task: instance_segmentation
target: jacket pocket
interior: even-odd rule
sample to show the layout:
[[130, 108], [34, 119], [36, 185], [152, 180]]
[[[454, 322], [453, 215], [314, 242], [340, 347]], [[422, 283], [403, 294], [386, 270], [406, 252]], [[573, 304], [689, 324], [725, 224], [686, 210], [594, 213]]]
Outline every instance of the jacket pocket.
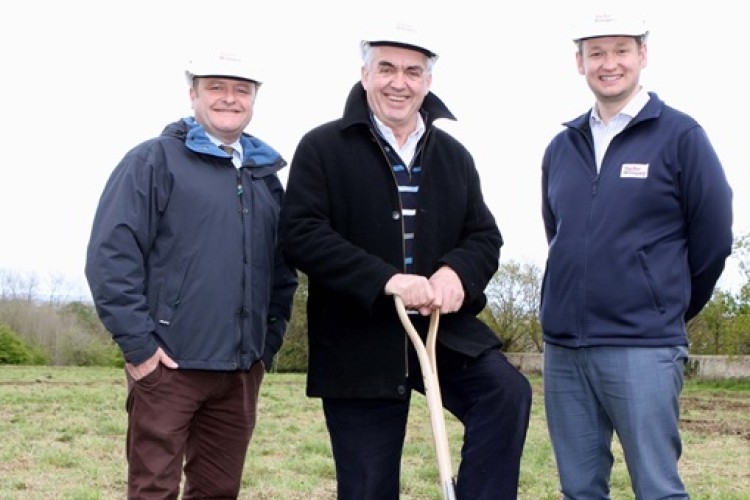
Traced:
[[666, 312], [664, 301], [661, 295], [655, 279], [649, 266], [647, 254], [642, 250], [637, 251], [637, 257], [643, 273], [645, 281], [655, 307], [661, 314]]
[[186, 283], [189, 270], [187, 259], [181, 258], [179, 264], [174, 267], [171, 274], [177, 276], [173, 279], [168, 280], [164, 288], [159, 292], [158, 297], [156, 316], [157, 329], [170, 326], [173, 320], [175, 312], [182, 302], [183, 292]]

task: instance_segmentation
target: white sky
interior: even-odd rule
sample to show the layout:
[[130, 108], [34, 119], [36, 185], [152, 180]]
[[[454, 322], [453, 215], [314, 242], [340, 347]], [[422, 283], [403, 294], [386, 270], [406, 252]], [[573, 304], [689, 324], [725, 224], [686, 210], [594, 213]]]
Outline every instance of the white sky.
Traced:
[[[540, 212], [540, 165], [543, 149], [563, 123], [590, 108], [593, 98], [575, 66], [574, 47], [568, 33], [575, 14], [598, 2], [541, 0], [505, 4], [483, 0], [354, 2], [345, 0], [291, 1], [259, 1], [132, 0], [125, 2], [32, 0], [6, 3], [0, 15], [1, 68], [0, 93], [3, 97], [3, 164], [0, 170], [0, 270], [39, 277], [41, 283], [64, 280], [71, 295], [89, 296], [83, 276], [85, 250], [96, 205], [106, 179], [126, 150], [159, 133], [167, 123], [191, 114], [183, 67], [192, 46], [241, 43], [256, 52], [265, 77], [248, 131], [272, 145], [290, 162], [298, 140], [309, 128], [340, 116], [349, 89], [359, 77], [358, 41], [372, 19], [415, 20], [436, 34], [438, 60], [431, 88], [457, 116], [458, 122], [438, 121], [438, 125], [454, 134], [473, 154], [483, 180], [483, 190], [505, 239], [500, 261], [532, 262], [543, 268], [546, 248]], [[750, 112], [745, 69], [748, 48], [746, 20], [730, 1], [643, 0], [627, 3], [641, 8], [650, 25], [649, 65], [642, 73], [642, 84], [673, 106], [692, 115], [703, 125], [723, 162], [734, 191], [735, 236], [750, 233], [750, 176], [747, 172], [748, 117]], [[728, 290], [740, 281], [732, 260], [719, 285]]]

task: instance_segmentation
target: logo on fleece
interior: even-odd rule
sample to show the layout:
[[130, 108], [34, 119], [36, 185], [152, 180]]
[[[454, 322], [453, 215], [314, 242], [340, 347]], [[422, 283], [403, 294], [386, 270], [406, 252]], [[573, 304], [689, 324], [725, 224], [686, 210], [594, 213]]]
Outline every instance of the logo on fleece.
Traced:
[[648, 170], [649, 164], [624, 163], [621, 168], [621, 172], [620, 174], [621, 178], [637, 178], [644, 179], [648, 177]]

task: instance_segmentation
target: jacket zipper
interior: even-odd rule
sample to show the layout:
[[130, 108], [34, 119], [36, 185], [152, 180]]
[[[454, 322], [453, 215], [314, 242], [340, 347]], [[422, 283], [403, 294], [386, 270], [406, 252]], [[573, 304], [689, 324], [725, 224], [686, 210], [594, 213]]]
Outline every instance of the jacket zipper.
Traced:
[[238, 330], [238, 340], [239, 348], [237, 351], [236, 366], [239, 367], [241, 366], [242, 349], [244, 319], [247, 314], [244, 305], [244, 298], [246, 289], [245, 276], [245, 263], [248, 261], [246, 240], [245, 219], [246, 210], [244, 200], [244, 187], [242, 181], [242, 169], [236, 169], [236, 193], [239, 203], [240, 219], [242, 235], [242, 251], [243, 259], [241, 283], [243, 302], [240, 306]]
[[[600, 175], [600, 171], [596, 164], [596, 154], [594, 144], [590, 137], [581, 131], [590, 148], [591, 153], [594, 159], [594, 166], [593, 164], [594, 175], [592, 180], [591, 191], [592, 203], [589, 210], [586, 234], [584, 245], [584, 250], [582, 253], [582, 278], [579, 284], [578, 294], [580, 298], [579, 302], [580, 306], [577, 314], [579, 319], [580, 335], [578, 339], [578, 345], [582, 345], [587, 335], [587, 325], [585, 313], [586, 307], [585, 303], [586, 299], [585, 294], [588, 266], [588, 259], [590, 230], [592, 223], [592, 218], [595, 216], [594, 207], [598, 193], [598, 186]], [[604, 165], [604, 157], [601, 164]]]

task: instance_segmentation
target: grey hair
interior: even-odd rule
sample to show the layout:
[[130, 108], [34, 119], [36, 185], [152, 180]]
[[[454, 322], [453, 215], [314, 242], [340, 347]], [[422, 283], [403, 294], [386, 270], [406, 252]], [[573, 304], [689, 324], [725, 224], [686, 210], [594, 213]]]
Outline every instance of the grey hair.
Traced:
[[[373, 57], [373, 46], [369, 43], [364, 40], [361, 44], [361, 56], [363, 63], [364, 67], [370, 68], [372, 63]], [[428, 74], [432, 73], [434, 66], [437, 60], [436, 56], [431, 57], [427, 56], [427, 63], [426, 70]]]

